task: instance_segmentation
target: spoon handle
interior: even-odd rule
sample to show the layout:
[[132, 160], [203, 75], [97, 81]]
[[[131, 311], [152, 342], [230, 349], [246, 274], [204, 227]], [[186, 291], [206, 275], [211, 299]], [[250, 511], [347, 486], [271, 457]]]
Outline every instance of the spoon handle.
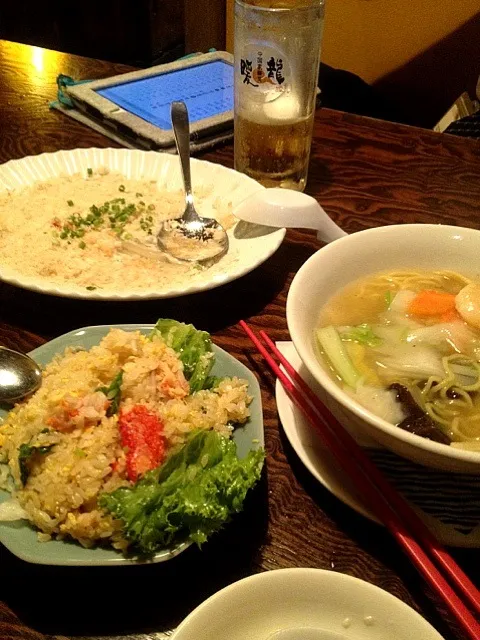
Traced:
[[180, 159], [185, 192], [185, 196], [187, 208], [185, 213], [189, 212], [188, 218], [197, 216], [193, 206], [193, 201], [190, 166], [190, 136], [188, 111], [186, 105], [183, 101], [174, 101], [171, 107], [171, 117], [177, 149]]

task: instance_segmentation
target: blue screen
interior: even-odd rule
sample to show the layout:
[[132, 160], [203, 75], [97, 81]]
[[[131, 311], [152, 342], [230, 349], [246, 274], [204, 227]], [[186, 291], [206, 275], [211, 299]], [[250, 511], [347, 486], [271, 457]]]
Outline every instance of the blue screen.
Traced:
[[172, 71], [154, 76], [117, 85], [96, 91], [101, 95], [125, 110], [164, 130], [171, 130], [170, 106], [173, 101], [182, 100], [187, 104], [190, 121], [195, 122], [229, 111], [233, 109], [233, 65], [223, 61], [214, 61]]

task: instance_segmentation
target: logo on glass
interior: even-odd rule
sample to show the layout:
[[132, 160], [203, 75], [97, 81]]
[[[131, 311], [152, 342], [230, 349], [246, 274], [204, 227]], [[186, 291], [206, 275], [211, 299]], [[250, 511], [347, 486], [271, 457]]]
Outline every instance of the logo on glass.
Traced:
[[284, 62], [282, 58], [271, 54], [265, 55], [263, 51], [259, 50], [255, 56], [241, 58], [240, 63], [240, 73], [243, 78], [243, 84], [248, 85], [255, 88], [260, 87], [267, 89], [277, 88], [281, 89], [285, 81], [284, 68]]

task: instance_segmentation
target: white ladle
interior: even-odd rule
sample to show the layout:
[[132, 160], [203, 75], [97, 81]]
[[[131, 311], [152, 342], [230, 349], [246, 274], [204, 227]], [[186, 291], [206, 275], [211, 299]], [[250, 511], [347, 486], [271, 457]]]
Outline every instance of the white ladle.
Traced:
[[318, 231], [317, 236], [319, 240], [328, 243], [347, 235], [328, 215], [318, 202], [312, 197], [297, 191], [280, 188], [260, 189], [238, 204], [233, 212], [234, 216], [247, 222], [279, 228], [303, 228], [314, 229]]

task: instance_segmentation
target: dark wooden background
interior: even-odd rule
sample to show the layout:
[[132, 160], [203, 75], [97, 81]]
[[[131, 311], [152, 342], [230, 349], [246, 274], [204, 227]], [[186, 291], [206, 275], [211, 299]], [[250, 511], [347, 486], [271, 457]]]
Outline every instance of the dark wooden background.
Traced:
[[[136, 303], [95, 303], [48, 297], [0, 284], [0, 343], [25, 352], [71, 329], [85, 325], [131, 322], [153, 322], [161, 316], [189, 321], [213, 333], [214, 341], [255, 371], [261, 382], [266, 434], [267, 464], [260, 486], [249, 496], [244, 513], [200, 550], [193, 548], [164, 565], [105, 568], [58, 568], [24, 564], [0, 547], [0, 638], [40, 638], [36, 633], [90, 638], [155, 638], [155, 633], [176, 626], [186, 614], [208, 596], [237, 579], [256, 572], [285, 567], [316, 567], [338, 571], [367, 580], [394, 594], [423, 614], [447, 640], [462, 638], [442, 607], [384, 529], [351, 511], [311, 478], [287, 443], [278, 419], [271, 380], [236, 323], [243, 317], [257, 330], [266, 329], [274, 340], [288, 339], [284, 307], [290, 282], [300, 266], [319, 246], [312, 232], [290, 231], [277, 253], [255, 271], [220, 289], [180, 299]], [[380, 225], [407, 222], [447, 223], [479, 228], [478, 208], [480, 201], [480, 143], [324, 109], [317, 114], [307, 192], [316, 197], [336, 222], [349, 232]], [[59, 71], [81, 78], [101, 77], [129, 69], [121, 66], [47, 51], [40, 62], [30, 47], [0, 42], [0, 163], [27, 155], [78, 147], [113, 146], [110, 141], [47, 107], [55, 92], [55, 77]], [[454, 550], [454, 556], [477, 584], [480, 578], [479, 550]], [[229, 145], [202, 157], [232, 167], [232, 149]]]

